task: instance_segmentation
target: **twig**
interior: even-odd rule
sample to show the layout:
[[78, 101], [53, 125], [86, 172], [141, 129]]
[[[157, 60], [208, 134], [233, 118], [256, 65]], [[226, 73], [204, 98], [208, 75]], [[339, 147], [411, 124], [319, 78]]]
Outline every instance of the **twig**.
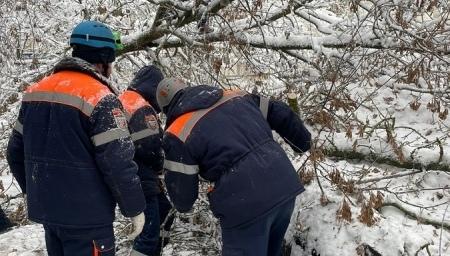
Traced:
[[428, 247], [430, 244], [431, 243], [427, 243], [423, 245], [416, 251], [415, 256], [418, 256], [418, 253], [424, 249], [425, 248], [426, 248], [428, 255], [431, 256], [430, 252], [429, 251]]
[[377, 190], [381, 191], [385, 191], [390, 193], [399, 194], [417, 193], [418, 192], [426, 191], [445, 190], [450, 190], [450, 187], [445, 187], [427, 188], [415, 189], [403, 191], [393, 191], [387, 190], [387, 186], [383, 187], [365, 188], [359, 189], [362, 191], [377, 191]]
[[325, 194], [325, 193], [321, 184], [317, 170], [318, 170], [317, 166], [317, 162], [315, 160], [314, 163], [314, 169], [317, 182], [321, 191], [321, 194], [325, 197], [326, 197]]
[[[161, 237], [161, 248], [163, 248], [165, 242], [164, 242], [166, 234], [167, 233], [163, 231], [165, 231], [164, 228], [167, 222], [172, 216], [176, 214], [176, 210], [175, 208], [171, 208], [169, 212], [165, 219], [164, 219], [163, 223], [160, 223], [160, 234], [162, 234]], [[162, 256], [163, 250], [161, 250], [160, 255], [161, 256]]]
[[395, 174], [393, 175], [380, 177], [363, 180], [356, 182], [356, 184], [362, 184], [366, 183], [377, 182], [382, 180], [396, 178], [412, 175], [423, 172], [422, 170], [416, 170], [418, 171], [414, 171], [405, 173]]
[[441, 227], [440, 235], [439, 244], [439, 256], [443, 255], [441, 254], [442, 244], [442, 235], [443, 231], [444, 223], [445, 216], [449, 207], [450, 203], [448, 204], [447, 205], [446, 210], [445, 210], [442, 218]]

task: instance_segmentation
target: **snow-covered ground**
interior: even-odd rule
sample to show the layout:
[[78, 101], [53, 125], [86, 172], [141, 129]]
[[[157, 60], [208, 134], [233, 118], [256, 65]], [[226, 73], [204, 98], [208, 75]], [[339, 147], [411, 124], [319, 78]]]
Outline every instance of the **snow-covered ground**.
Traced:
[[[354, 207], [350, 202], [351, 214], [351, 222], [337, 222], [337, 210], [341, 207], [344, 195], [336, 191], [331, 187], [327, 187], [329, 183], [321, 183], [327, 192], [328, 204], [323, 206], [317, 198], [320, 193], [320, 189], [315, 182], [308, 186], [306, 192], [301, 195], [297, 201], [296, 215], [294, 215], [288, 239], [296, 235], [305, 238], [307, 246], [305, 250], [296, 245], [292, 255], [297, 256], [309, 255], [305, 251], [315, 249], [322, 255], [356, 255], [356, 247], [364, 243], [370, 245], [383, 255], [428, 255], [422, 246], [427, 246], [432, 255], [450, 255], [450, 233], [448, 229], [444, 230], [438, 225], [433, 225], [422, 223], [420, 218], [427, 219], [432, 219], [439, 223], [443, 220], [448, 224], [450, 220], [450, 213], [445, 214], [447, 210], [449, 197], [448, 192], [448, 186], [450, 182], [450, 175], [440, 172], [428, 171], [399, 178], [394, 181], [390, 180], [383, 180], [369, 186], [382, 188], [388, 185], [399, 194], [398, 197], [385, 193], [384, 206], [375, 212], [376, 223], [371, 228], [357, 220], [361, 213], [361, 207]], [[328, 160], [324, 163], [333, 168], [343, 168], [349, 175], [364, 168], [364, 164], [344, 161], [334, 162]], [[408, 171], [386, 166], [370, 170], [368, 177], [380, 177], [395, 174], [400, 174]], [[390, 203], [402, 205], [407, 209], [418, 214], [419, 219], [413, 218], [394, 206], [389, 206]], [[447, 186], [447, 190], [425, 190]], [[353, 200], [355, 204], [359, 198], [349, 197], [346, 202]], [[421, 205], [423, 209], [402, 203], [406, 202], [413, 205]], [[416, 184], [410, 187], [406, 184]]]
[[[442, 222], [450, 223], [450, 212], [448, 212], [448, 186], [450, 182], [450, 175], [442, 172], [427, 171], [413, 175], [405, 176], [390, 182], [390, 186], [400, 193], [397, 197], [389, 195], [384, 198], [385, 203], [398, 203], [407, 202], [413, 205], [421, 205], [423, 209], [403, 204], [405, 208], [419, 215], [419, 219], [410, 217], [404, 212], [393, 206], [385, 206], [375, 213], [376, 222], [373, 226], [369, 227], [358, 220], [360, 213], [360, 207], [350, 206], [352, 218], [350, 222], [336, 220], [337, 212], [341, 205], [344, 195], [323, 182], [323, 189], [327, 192], [328, 204], [322, 205], [319, 199], [321, 193], [318, 185], [314, 181], [309, 184], [306, 191], [298, 199], [286, 239], [292, 246], [291, 256], [309, 256], [314, 248], [322, 256], [340, 255], [357, 256], [356, 248], [363, 243], [368, 244], [383, 255], [428, 255], [427, 250], [433, 255], [450, 255], [450, 233], [448, 229], [443, 229], [438, 225]], [[0, 235], [0, 255], [11, 256], [19, 256], [46, 255], [43, 228], [38, 224], [27, 224], [13, 229]], [[192, 239], [186, 238], [185, 248], [195, 248], [180, 250], [181, 245], [169, 245], [162, 255], [213, 255], [200, 253], [204, 249], [198, 239]], [[331, 168], [344, 168], [349, 173], [356, 172], [364, 168], [364, 163], [350, 163], [346, 161], [335, 162], [327, 159], [324, 163]], [[383, 166], [376, 169], [371, 170], [367, 178], [378, 177], [406, 172], [387, 166]], [[120, 249], [116, 255], [127, 255], [130, 244], [124, 241], [123, 235], [119, 235], [118, 242]], [[382, 180], [376, 184], [376, 188], [386, 186], [390, 180]], [[426, 224], [420, 218], [435, 220], [437, 225]], [[447, 190], [426, 190], [446, 186]], [[177, 221], [175, 225], [192, 225]], [[116, 224], [116, 232], [124, 227]], [[9, 211], [14, 209], [14, 204], [6, 208]], [[353, 200], [356, 204], [357, 199], [350, 197], [347, 201]], [[407, 192], [419, 188], [420, 191]], [[416, 184], [410, 187], [405, 184]], [[2, 179], [10, 180], [9, 176]], [[22, 199], [18, 198], [15, 205]]]

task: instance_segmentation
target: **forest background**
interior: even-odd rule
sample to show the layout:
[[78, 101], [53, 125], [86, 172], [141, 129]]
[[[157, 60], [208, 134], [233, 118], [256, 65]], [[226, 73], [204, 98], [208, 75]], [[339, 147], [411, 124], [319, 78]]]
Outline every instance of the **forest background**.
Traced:
[[[17, 226], [0, 236], [0, 255], [45, 255], [45, 245], [41, 226], [27, 221], [22, 197], [5, 160], [6, 143], [17, 116], [23, 89], [49, 74], [54, 64], [70, 53], [68, 38], [74, 26], [83, 19], [102, 21], [121, 33], [124, 48], [119, 51], [112, 79], [117, 91], [124, 90], [136, 71], [144, 65], [155, 64], [161, 67], [167, 76], [180, 76], [192, 84], [208, 84], [224, 88], [236, 87], [287, 102], [299, 114], [313, 134], [313, 150], [300, 157], [283, 144], [307, 189], [298, 199], [286, 238], [285, 255], [371, 255], [376, 252], [382, 255], [450, 255], [450, 122], [448, 118], [450, 99], [450, 35], [449, 2], [445, 0], [190, 0], [183, 1], [169, 0], [32, 0], [22, 1], [0, 0], [0, 13], [0, 205]], [[194, 211], [188, 214], [176, 214], [176, 221], [163, 255], [220, 255], [220, 228], [210, 212], [203, 187], [201, 197], [197, 202]], [[130, 224], [122, 217], [115, 224], [118, 240], [118, 255], [127, 255], [131, 243], [125, 239]]]

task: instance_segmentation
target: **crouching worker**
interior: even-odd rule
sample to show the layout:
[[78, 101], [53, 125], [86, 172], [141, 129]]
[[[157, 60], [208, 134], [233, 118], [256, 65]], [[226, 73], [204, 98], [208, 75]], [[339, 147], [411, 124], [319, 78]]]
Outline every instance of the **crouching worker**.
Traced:
[[166, 186], [171, 200], [178, 211], [185, 212], [190, 210], [198, 196], [199, 175], [214, 184], [214, 189], [208, 193], [211, 210], [220, 221], [223, 245], [222, 256], [242, 255], [249, 256], [280, 256], [282, 242], [292, 214], [296, 196], [304, 190], [297, 174], [286, 154], [272, 136], [272, 130], [277, 131], [296, 152], [302, 153], [310, 149], [310, 134], [299, 118], [286, 104], [241, 91], [228, 91], [205, 85], [189, 87], [180, 79], [168, 78], [159, 83], [156, 94], [159, 106], [167, 116], [167, 124], [163, 142], [165, 157], [164, 165]]
[[27, 200], [29, 220], [43, 224], [47, 251], [49, 256], [115, 255], [115, 241], [113, 227], [116, 202], [125, 217], [131, 217], [134, 225], [132, 236], [137, 236], [143, 228], [144, 220], [145, 199], [137, 172], [137, 165], [133, 162], [134, 148], [128, 129], [121, 103], [111, 89], [107, 78], [111, 72], [111, 64], [115, 59], [115, 40], [111, 30], [104, 24], [92, 21], [83, 21], [75, 27], [71, 35], [70, 44], [73, 48], [72, 57], [65, 58], [54, 67], [53, 74], [26, 89], [24, 93], [18, 119], [9, 141], [7, 152], [7, 159], [12, 172]]
[[134, 159], [139, 168], [138, 174], [141, 180], [143, 190], [145, 195], [147, 208], [144, 210], [146, 220], [143, 231], [135, 240], [133, 246], [130, 256], [138, 256], [142, 255], [153, 256], [159, 256], [161, 251], [160, 228], [160, 219], [164, 220], [168, 212], [163, 206], [160, 210], [160, 205], [169, 205], [168, 200], [161, 189], [160, 182], [158, 176], [162, 170], [163, 166], [162, 139], [163, 132], [157, 115], [160, 111], [156, 103], [155, 92], [159, 83], [164, 78], [162, 73], [156, 66], [145, 66], [138, 71], [127, 90], [120, 95], [119, 97], [126, 111], [125, 113], [128, 121], [129, 128], [136, 150]]

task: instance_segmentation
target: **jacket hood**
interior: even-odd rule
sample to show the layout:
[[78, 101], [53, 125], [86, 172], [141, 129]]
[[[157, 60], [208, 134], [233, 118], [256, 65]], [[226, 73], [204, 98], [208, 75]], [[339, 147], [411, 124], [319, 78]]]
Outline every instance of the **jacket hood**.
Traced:
[[157, 103], [156, 96], [156, 90], [158, 85], [164, 78], [163, 74], [160, 69], [155, 66], [151, 65], [152, 66], [146, 66], [142, 68], [138, 71], [133, 79], [130, 84], [128, 88], [137, 92], [147, 101], [151, 104], [154, 109], [159, 113], [161, 111]]
[[97, 72], [94, 66], [88, 62], [82, 59], [75, 57], [65, 57], [59, 62], [54, 66], [53, 73], [56, 73], [62, 71], [74, 71], [83, 73], [89, 75], [108, 87], [113, 93], [118, 94], [118, 90], [112, 86], [109, 79]]
[[207, 108], [211, 106], [221, 99], [223, 95], [223, 90], [219, 88], [214, 87], [205, 85], [200, 85], [193, 87], [189, 87], [177, 93], [174, 98], [169, 105], [166, 113], [167, 117], [166, 126], [167, 127], [177, 118], [182, 115], [186, 113], [201, 109]]

